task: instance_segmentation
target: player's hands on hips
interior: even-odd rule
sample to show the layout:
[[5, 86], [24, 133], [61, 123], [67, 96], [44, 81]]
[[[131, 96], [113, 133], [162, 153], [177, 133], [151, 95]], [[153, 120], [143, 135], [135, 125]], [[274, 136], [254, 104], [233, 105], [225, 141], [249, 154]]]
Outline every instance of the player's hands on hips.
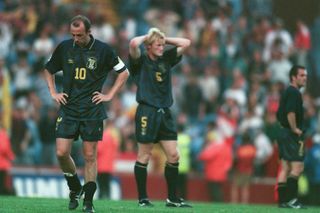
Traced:
[[97, 91], [93, 93], [93, 95], [92, 102], [96, 104], [98, 104], [102, 102], [106, 102], [111, 100], [112, 98], [111, 96], [107, 94], [105, 95]]
[[52, 97], [57, 103], [65, 105], [67, 103], [67, 99], [68, 95], [65, 93], [54, 93], [56, 94], [52, 94]]
[[296, 128], [292, 130], [293, 132], [299, 136], [301, 136], [303, 132], [301, 132], [303, 131], [298, 128]]

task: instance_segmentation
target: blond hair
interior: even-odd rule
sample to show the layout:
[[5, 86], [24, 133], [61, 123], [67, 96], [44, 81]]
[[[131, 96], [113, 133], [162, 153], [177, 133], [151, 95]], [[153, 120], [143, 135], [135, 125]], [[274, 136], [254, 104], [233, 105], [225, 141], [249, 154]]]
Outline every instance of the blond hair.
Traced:
[[159, 39], [163, 39], [164, 40], [165, 38], [165, 34], [158, 29], [159, 28], [152, 28], [148, 31], [147, 38], [144, 43], [147, 46], [153, 43], [154, 42]]

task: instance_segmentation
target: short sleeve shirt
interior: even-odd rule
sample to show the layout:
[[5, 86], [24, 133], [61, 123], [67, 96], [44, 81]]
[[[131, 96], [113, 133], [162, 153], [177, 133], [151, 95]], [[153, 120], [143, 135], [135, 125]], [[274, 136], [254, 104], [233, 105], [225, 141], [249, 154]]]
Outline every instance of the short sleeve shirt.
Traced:
[[93, 93], [97, 91], [101, 92], [104, 83], [108, 73], [113, 69], [119, 73], [125, 70], [125, 66], [109, 45], [100, 41], [95, 39], [91, 35], [91, 40], [87, 46], [83, 48], [75, 44], [72, 39], [61, 42], [54, 51], [51, 57], [44, 67], [52, 74], [54, 74], [62, 70], [63, 74], [63, 92], [68, 94], [67, 103], [66, 105], [62, 105], [60, 110], [64, 115], [70, 119], [79, 120], [102, 120], [107, 118], [103, 103], [97, 105], [92, 102]]
[[302, 96], [299, 90], [293, 86], [289, 86], [284, 92], [281, 97], [280, 102], [280, 103], [277, 114], [277, 118], [281, 125], [286, 128], [290, 128], [290, 126], [287, 117], [288, 113], [293, 112], [295, 113], [296, 117], [296, 123], [298, 128], [302, 130], [303, 124], [303, 101]]
[[129, 56], [130, 66], [130, 72], [132, 77], [138, 88], [137, 93], [136, 99], [138, 103], [146, 104], [158, 108], [165, 108], [170, 107], [173, 103], [172, 93], [171, 72], [171, 68], [177, 64], [181, 59], [182, 56], [177, 56], [177, 47], [173, 48], [165, 51], [162, 56], [155, 60], [151, 60], [146, 53], [142, 54], [138, 59], [134, 59]]

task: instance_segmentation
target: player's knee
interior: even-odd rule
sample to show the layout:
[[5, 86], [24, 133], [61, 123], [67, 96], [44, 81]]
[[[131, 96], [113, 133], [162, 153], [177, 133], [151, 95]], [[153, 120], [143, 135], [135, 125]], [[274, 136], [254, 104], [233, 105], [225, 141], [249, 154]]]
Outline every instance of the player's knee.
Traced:
[[96, 155], [92, 152], [93, 153], [89, 152], [91, 153], [84, 153], [84, 160], [87, 162], [94, 162], [96, 159]]
[[171, 153], [168, 157], [168, 161], [171, 162], [178, 162], [180, 158], [180, 156], [178, 152], [173, 152], [175, 153]]
[[56, 151], [56, 155], [58, 159], [59, 160], [63, 160], [69, 158], [69, 152], [62, 150], [58, 150]]
[[282, 168], [280, 172], [281, 172], [285, 175], [288, 175], [290, 172], [290, 168], [289, 167], [285, 167], [283, 168]]
[[144, 163], [148, 163], [151, 158], [151, 153], [139, 153], [137, 159], [138, 162]]
[[295, 168], [289, 173], [292, 175], [297, 177], [301, 175], [303, 171], [303, 167], [297, 167], [299, 168]]

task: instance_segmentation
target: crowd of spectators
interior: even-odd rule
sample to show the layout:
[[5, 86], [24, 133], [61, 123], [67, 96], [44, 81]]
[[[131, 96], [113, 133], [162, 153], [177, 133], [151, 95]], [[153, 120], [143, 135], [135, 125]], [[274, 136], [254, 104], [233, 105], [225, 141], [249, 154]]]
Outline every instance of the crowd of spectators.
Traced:
[[[320, 22], [318, 17], [310, 27], [302, 19], [296, 20], [296, 30], [288, 32], [285, 21], [273, 15], [273, 0], [251, 0], [247, 1], [229, 0], [174, 0], [129, 0], [113, 1], [57, 0], [53, 1], [29, 0], [0, 0], [0, 76], [1, 124], [7, 130], [15, 156], [14, 165], [40, 165], [53, 166], [57, 164], [54, 151], [55, 143], [54, 133], [57, 105], [52, 101], [42, 72], [43, 66], [59, 42], [70, 37], [68, 30], [70, 18], [81, 12], [92, 20], [92, 34], [97, 38], [108, 43], [116, 49], [120, 57], [128, 62], [128, 44], [132, 37], [146, 33], [149, 27], [158, 27], [169, 36], [180, 36], [189, 38], [192, 42], [181, 64], [174, 69], [173, 86], [175, 104], [171, 107], [177, 118], [179, 129], [190, 137], [189, 149], [190, 171], [203, 175], [203, 162], [215, 161], [216, 157], [199, 159], [200, 154], [208, 148], [211, 143], [220, 144], [227, 144], [230, 149], [222, 149], [232, 153], [228, 162], [234, 162], [243, 144], [243, 135], [247, 136], [244, 144], [252, 144], [255, 150], [252, 158], [252, 168], [241, 168], [245, 171], [250, 170], [256, 176], [275, 176], [277, 161], [275, 140], [277, 132], [276, 112], [281, 91], [289, 84], [288, 71], [293, 64], [298, 64], [308, 67], [309, 85], [317, 85], [320, 79], [317, 56], [320, 51], [316, 44], [312, 49], [312, 42], [316, 43], [320, 33], [316, 29]], [[109, 117], [108, 127], [113, 126], [117, 132], [116, 136], [120, 142], [120, 153], [131, 153], [135, 151], [134, 131], [135, 95], [136, 88], [130, 79], [119, 95], [106, 105]], [[319, 136], [319, 100], [316, 93], [310, 90], [308, 85], [303, 94], [305, 105], [305, 124], [308, 148], [320, 141], [312, 139]], [[114, 77], [111, 73], [103, 89], [107, 90]], [[76, 153], [81, 149], [73, 149], [77, 162], [81, 163], [81, 155]], [[62, 76], [58, 75], [56, 79], [60, 90]], [[239, 168], [234, 163], [230, 168]], [[74, 145], [81, 146], [81, 142]]]

